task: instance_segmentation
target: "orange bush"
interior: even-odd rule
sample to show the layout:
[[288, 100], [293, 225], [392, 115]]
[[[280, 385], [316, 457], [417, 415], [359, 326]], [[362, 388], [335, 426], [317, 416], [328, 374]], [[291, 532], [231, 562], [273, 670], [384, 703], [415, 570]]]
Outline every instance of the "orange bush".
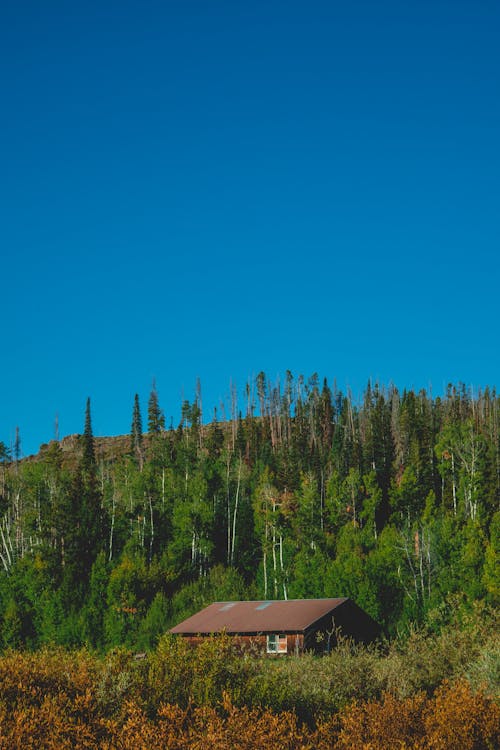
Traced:
[[305, 742], [307, 733], [299, 728], [294, 714], [286, 712], [277, 715], [269, 711], [234, 707], [227, 697], [219, 710], [213, 707], [190, 707], [183, 709], [178, 706], [167, 704], [160, 707], [156, 721], [148, 720], [144, 712], [134, 704], [129, 704], [126, 708], [126, 718], [120, 730], [114, 724], [113, 750], [200, 750], [284, 750], [312, 750], [312, 745]]
[[[160, 701], [151, 702], [151, 695], [141, 695], [141, 681], [134, 682], [128, 668], [130, 657], [123, 655], [102, 666], [86, 652], [78, 654], [56, 653], [16, 654], [12, 652], [0, 657], [0, 750], [66, 750], [70, 748], [85, 750], [344, 750], [493, 750], [500, 747], [500, 706], [484, 693], [474, 692], [465, 680], [452, 683], [444, 682], [430, 698], [423, 692], [402, 700], [387, 692], [380, 701], [353, 702], [338, 713], [320, 715], [314, 728], [301, 724], [293, 711], [274, 712], [260, 707], [236, 706], [227, 692], [217, 704], [214, 700], [215, 690], [209, 694], [211, 704], [201, 705], [188, 700], [185, 706]], [[155, 677], [161, 687], [160, 672]], [[128, 681], [121, 685], [123, 675]]]
[[425, 747], [421, 743], [421, 739], [424, 734], [424, 725], [423, 718], [426, 705], [426, 697], [422, 694], [400, 701], [390, 694], [385, 694], [381, 702], [354, 703], [344, 709], [340, 716], [340, 730], [337, 741], [334, 746], [336, 750], [378, 750], [412, 748], [416, 750]]
[[330, 732], [330, 746], [324, 727], [320, 724], [317, 731], [323, 743], [317, 742], [316, 746], [321, 749], [329, 747], [338, 750], [386, 750], [387, 748], [405, 750], [494, 750], [500, 746], [500, 707], [492, 699], [481, 693], [473, 693], [468, 683], [464, 680], [453, 684], [444, 682], [432, 698], [428, 698], [422, 693], [400, 701], [390, 694], [385, 694], [382, 702], [353, 703], [341, 712], [339, 717], [340, 731], [336, 740]]
[[481, 693], [473, 693], [468, 683], [463, 680], [451, 685], [445, 681], [436, 692], [430, 710], [425, 717], [426, 747], [433, 750], [487, 750], [495, 750], [500, 747], [500, 706], [490, 698]]
[[32, 706], [16, 709], [6, 722], [6, 716], [2, 716], [0, 739], [0, 748], [7, 750], [65, 750], [71, 748], [80, 748], [84, 750], [92, 750], [102, 746], [101, 742], [107, 734], [105, 726], [99, 717], [89, 714], [82, 716], [77, 715], [83, 707], [77, 698], [76, 704], [63, 695], [46, 697], [39, 706]]

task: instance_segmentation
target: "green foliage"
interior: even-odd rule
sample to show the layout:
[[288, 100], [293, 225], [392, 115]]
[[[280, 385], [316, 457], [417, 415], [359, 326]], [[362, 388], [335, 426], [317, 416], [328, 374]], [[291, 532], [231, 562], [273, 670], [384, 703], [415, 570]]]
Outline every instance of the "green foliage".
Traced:
[[130, 439], [130, 445], [131, 453], [136, 459], [141, 470], [142, 470], [143, 460], [143, 443], [142, 420], [140, 409], [139, 396], [135, 393]]
[[103, 593], [106, 589], [108, 581], [108, 568], [106, 562], [105, 554], [100, 551], [92, 567], [89, 590], [82, 612], [83, 628], [84, 636], [86, 645], [92, 648], [102, 648], [104, 644], [104, 627], [107, 608], [105, 599]]
[[492, 602], [498, 603], [500, 600], [500, 577], [499, 573], [500, 567], [500, 512], [497, 511], [493, 516], [490, 528], [490, 538], [486, 546], [483, 579], [488, 595]]
[[332, 388], [315, 374], [308, 378], [287, 373], [284, 384], [272, 383], [263, 372], [246, 388], [243, 418], [233, 389], [228, 421], [203, 424], [199, 386], [194, 401], [184, 400], [179, 429], [166, 431], [154, 382], [148, 405], [148, 432], [143, 437], [139, 401], [135, 396], [132, 424], [132, 456], [127, 437], [99, 441], [98, 463], [88, 400], [82, 437], [44, 445], [37, 460], [12, 461], [6, 446], [0, 443], [0, 644], [33, 648], [41, 644], [85, 645], [100, 650], [116, 646], [152, 649], [166, 628], [216, 599], [349, 596], [381, 623], [388, 636], [422, 624], [440, 632], [436, 614], [453, 593], [471, 610], [476, 602], [498, 603], [500, 464], [500, 400], [491, 389], [473, 396], [463, 387], [450, 387], [443, 398], [369, 384], [360, 403]]
[[151, 650], [156, 646], [159, 640], [168, 628], [170, 620], [170, 603], [163, 592], [158, 592], [155, 596], [145, 616], [141, 621], [137, 641], [137, 645], [139, 649]]
[[218, 565], [213, 568], [207, 576], [185, 585], [174, 594], [171, 601], [171, 620], [173, 624], [187, 618], [200, 609], [215, 601], [228, 601], [244, 599], [247, 594], [251, 599], [252, 591], [247, 589], [241, 575], [233, 569]]
[[293, 562], [291, 583], [289, 589], [290, 598], [320, 598], [331, 595], [325, 588], [325, 571], [327, 566], [328, 560], [327, 556], [317, 547], [313, 549], [301, 549], [295, 556]]
[[118, 565], [111, 571], [107, 589], [107, 605], [104, 622], [106, 643], [110, 646], [131, 646], [136, 642], [141, 620], [147, 612], [150, 593], [150, 573], [142, 556], [136, 556], [124, 555]]
[[148, 433], [151, 435], [159, 435], [165, 428], [165, 420], [160, 408], [159, 403], [158, 394], [156, 388], [156, 384], [153, 380], [153, 384], [148, 403]]
[[0, 464], [6, 464], [10, 461], [11, 457], [11, 452], [7, 445], [2, 441], [0, 441]]
[[84, 428], [82, 439], [83, 452], [82, 453], [82, 466], [83, 470], [89, 472], [95, 470], [95, 451], [91, 419], [91, 413], [90, 398], [88, 398], [86, 404]]

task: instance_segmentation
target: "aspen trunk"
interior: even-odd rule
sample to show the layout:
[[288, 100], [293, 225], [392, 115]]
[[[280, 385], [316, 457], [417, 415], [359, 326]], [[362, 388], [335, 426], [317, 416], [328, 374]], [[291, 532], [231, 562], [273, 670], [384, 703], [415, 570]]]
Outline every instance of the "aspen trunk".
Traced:
[[264, 598], [267, 599], [268, 593], [268, 589], [267, 566], [267, 555], [268, 533], [268, 527], [267, 520], [266, 518], [265, 535], [265, 545], [263, 553], [263, 562], [264, 584]]
[[[276, 600], [278, 596], [277, 564], [276, 551], [276, 526], [273, 519], [272, 532], [272, 547], [273, 569], [274, 596]], [[273, 517], [274, 516], [276, 505], [274, 498], [273, 499]]]
[[115, 492], [113, 489], [112, 500], [112, 508], [110, 529], [109, 544], [109, 549], [108, 560], [111, 561], [113, 554], [113, 543], [114, 533], [115, 517], [116, 503]]
[[240, 455], [239, 462], [237, 488], [236, 492], [234, 510], [233, 515], [232, 534], [231, 549], [231, 553], [230, 560], [232, 566], [234, 563], [235, 546], [236, 528], [236, 524], [238, 508], [240, 488], [241, 482], [241, 476], [242, 460]]
[[154, 533], [154, 521], [153, 506], [151, 494], [149, 494], [148, 497], [149, 501], [150, 521], [150, 525], [151, 531], [150, 535], [149, 554], [149, 561], [151, 564], [153, 551]]
[[287, 589], [286, 585], [283, 558], [283, 538], [280, 532], [279, 539], [279, 549], [280, 567], [282, 579], [283, 593], [284, 600], [287, 600]]

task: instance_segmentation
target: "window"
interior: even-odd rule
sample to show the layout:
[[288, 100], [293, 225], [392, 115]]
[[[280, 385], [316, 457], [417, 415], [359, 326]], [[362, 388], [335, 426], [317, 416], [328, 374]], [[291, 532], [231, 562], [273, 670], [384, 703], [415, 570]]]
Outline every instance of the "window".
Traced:
[[287, 635], [269, 634], [267, 637], [267, 653], [287, 653]]

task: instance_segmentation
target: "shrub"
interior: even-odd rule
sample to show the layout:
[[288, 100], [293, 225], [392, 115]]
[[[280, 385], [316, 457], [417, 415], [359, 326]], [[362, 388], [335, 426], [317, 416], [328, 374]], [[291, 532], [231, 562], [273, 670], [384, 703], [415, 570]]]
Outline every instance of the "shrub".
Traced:
[[468, 683], [463, 679], [452, 685], [446, 681], [438, 689], [425, 718], [425, 730], [427, 746], [433, 750], [494, 750], [500, 746], [500, 706], [487, 696], [481, 693], [474, 693]]

